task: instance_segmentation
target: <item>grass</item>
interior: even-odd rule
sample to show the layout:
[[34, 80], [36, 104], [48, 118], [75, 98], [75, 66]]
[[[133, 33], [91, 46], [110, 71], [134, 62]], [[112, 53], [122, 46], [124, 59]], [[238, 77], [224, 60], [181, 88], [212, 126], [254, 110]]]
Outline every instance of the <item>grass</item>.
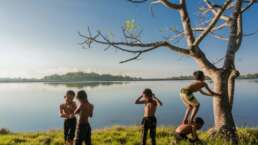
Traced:
[[[140, 145], [140, 138], [141, 136], [140, 127], [135, 126], [127, 127], [123, 127], [115, 126], [111, 128], [101, 129], [97, 129], [93, 131], [93, 135], [92, 137], [93, 141], [93, 145]], [[0, 145], [64, 145], [63, 139], [63, 135], [62, 131], [54, 130], [50, 130], [43, 132], [11, 133], [5, 133], [0, 135]], [[238, 132], [240, 140], [240, 145], [258, 145], [258, 129], [254, 128], [255, 129], [247, 128], [239, 128]], [[157, 130], [157, 145], [170, 145], [172, 140], [175, 138], [170, 134], [174, 131], [174, 127], [159, 127]], [[205, 132], [200, 132], [200, 138], [204, 143], [206, 145], [226, 145], [226, 143], [221, 139], [212, 140], [208, 138], [208, 134]], [[183, 142], [179, 145], [187, 145], [190, 143]], [[148, 140], [149, 145], [151, 140]]]

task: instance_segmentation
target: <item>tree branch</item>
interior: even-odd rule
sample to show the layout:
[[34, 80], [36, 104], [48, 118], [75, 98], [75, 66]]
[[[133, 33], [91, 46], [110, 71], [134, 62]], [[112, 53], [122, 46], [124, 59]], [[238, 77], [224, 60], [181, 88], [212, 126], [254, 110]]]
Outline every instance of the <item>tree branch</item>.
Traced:
[[242, 12], [240, 13], [243, 13], [253, 6], [256, 2], [257, 4], [258, 2], [257, 0], [250, 0], [248, 5], [240, 11]]
[[129, 2], [136, 3], [143, 3], [149, 1], [147, 0], [128, 0]]
[[[215, 15], [217, 15], [218, 11], [217, 9], [221, 9], [223, 7], [216, 5], [212, 4], [209, 0], [204, 0], [204, 2], [205, 2], [207, 6], [209, 11], [210, 11]], [[227, 22], [229, 22], [231, 18], [227, 16], [223, 15], [221, 15], [220, 19], [222, 19]], [[233, 7], [233, 5], [229, 5], [226, 9], [228, 9], [232, 7]]]
[[194, 40], [195, 40], [192, 28], [190, 18], [188, 14], [187, 7], [186, 9], [186, 4], [185, 0], [180, 0], [180, 5], [181, 3], [182, 7], [179, 11], [180, 14], [183, 27], [184, 34], [186, 38], [187, 44], [190, 49], [193, 49], [193, 46], [192, 48], [193, 44]]
[[155, 2], [160, 2], [161, 3], [165, 6], [172, 9], [178, 9], [182, 8], [182, 5], [180, 4], [175, 4], [171, 2], [170, 2], [167, 0], [158, 0]]
[[[174, 9], [180, 9], [181, 7], [181, 5], [180, 4], [176, 4], [171, 2], [168, 0], [156, 0], [153, 2], [151, 3], [154, 4], [160, 3], [169, 8]], [[143, 3], [149, 0], [128, 0], [129, 2], [136, 3]]]
[[[88, 36], [79, 33], [79, 36], [85, 39], [86, 40], [81, 43], [83, 45], [85, 44], [90, 48], [94, 42], [95, 43], [105, 45], [108, 47], [106, 48], [112, 47], [121, 51], [129, 53], [135, 54], [137, 55], [133, 57], [124, 61], [119, 62], [122, 63], [123, 63], [131, 61], [137, 59], [143, 54], [147, 52], [151, 51], [158, 48], [164, 47], [169, 49], [180, 54], [189, 56], [190, 55], [190, 51], [186, 49], [175, 46], [170, 43], [166, 41], [160, 41], [148, 43], [143, 43], [140, 40], [131, 42], [116, 42], [112, 41], [105, 36], [104, 36], [99, 30], [95, 36], [92, 36], [90, 29], [88, 29]], [[129, 49], [123, 47], [138, 47], [138, 49], [134, 50]], [[125, 35], [123, 36], [127, 37], [127, 35]], [[134, 39], [132, 38], [131, 38], [129, 39]]]
[[232, 70], [229, 76], [228, 83], [228, 96], [229, 100], [230, 110], [232, 110], [233, 106], [234, 99], [235, 85], [235, 79], [240, 75], [239, 71], [235, 70]]
[[224, 4], [222, 8], [220, 9], [218, 13], [216, 13], [216, 14], [212, 20], [209, 24], [207, 28], [203, 31], [195, 41], [193, 44], [193, 46], [198, 46], [199, 44], [212, 29], [216, 24], [219, 19], [227, 7], [231, 2], [233, 0], [227, 0]]
[[234, 62], [235, 58], [235, 54], [238, 50], [241, 44], [242, 38], [242, 17], [241, 8], [243, 1], [241, 0], [237, 0], [236, 4], [235, 5], [235, 10], [233, 11], [233, 15], [232, 22], [230, 26], [230, 34], [228, 46], [224, 63], [224, 69], [230, 70], [231, 69], [235, 69], [235, 65]]

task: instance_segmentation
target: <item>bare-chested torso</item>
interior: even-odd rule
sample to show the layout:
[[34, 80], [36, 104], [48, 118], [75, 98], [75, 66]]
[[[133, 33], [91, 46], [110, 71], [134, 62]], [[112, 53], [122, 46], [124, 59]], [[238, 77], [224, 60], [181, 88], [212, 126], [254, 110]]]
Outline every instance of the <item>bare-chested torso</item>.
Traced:
[[92, 117], [93, 111], [93, 105], [89, 103], [82, 103], [80, 107], [79, 117], [79, 121], [78, 124], [85, 124], [89, 123], [88, 118], [91, 117]]
[[153, 100], [154, 101], [147, 102], [145, 103], [144, 110], [144, 117], [151, 117], [155, 116], [155, 114], [157, 107], [157, 102]]
[[77, 107], [75, 102], [70, 102], [72, 103], [64, 103], [60, 105], [60, 110], [61, 112], [64, 116], [64, 118], [71, 118], [75, 116], [73, 116], [75, 109], [76, 111], [76, 107]]
[[195, 82], [194, 82], [188, 86], [184, 88], [190, 91], [190, 92], [194, 92], [201, 91], [199, 90], [205, 86], [205, 82], [197, 81]]

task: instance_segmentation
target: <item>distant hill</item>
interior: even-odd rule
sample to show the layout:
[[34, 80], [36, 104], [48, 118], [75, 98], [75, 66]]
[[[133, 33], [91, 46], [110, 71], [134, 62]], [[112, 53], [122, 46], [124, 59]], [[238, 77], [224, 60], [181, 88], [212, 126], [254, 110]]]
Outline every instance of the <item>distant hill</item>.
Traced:
[[136, 78], [132, 77], [119, 75], [103, 74], [94, 73], [76, 72], [71, 72], [73, 73], [69, 73], [62, 75], [58, 75], [58, 74], [46, 76], [41, 79], [43, 81], [57, 81], [61, 82], [74, 81], [133, 81], [138, 80], [141, 78]]

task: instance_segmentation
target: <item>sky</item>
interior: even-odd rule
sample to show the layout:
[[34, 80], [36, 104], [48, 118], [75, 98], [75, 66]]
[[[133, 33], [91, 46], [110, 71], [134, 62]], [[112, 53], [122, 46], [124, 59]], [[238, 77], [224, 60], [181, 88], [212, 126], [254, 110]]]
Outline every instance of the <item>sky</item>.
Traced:
[[[83, 71], [87, 72], [108, 73], [138, 77], [168, 77], [182, 75], [188, 75], [198, 68], [193, 60], [190, 58], [176, 54], [168, 49], [163, 48], [155, 50], [144, 55], [138, 60], [119, 65], [120, 61], [133, 55], [111, 49], [107, 51], [102, 50], [106, 47], [98, 45], [89, 49], [84, 49], [79, 43], [83, 41], [77, 32], [86, 33], [89, 26], [93, 31], [100, 30], [106, 33], [112, 33], [117, 40], [121, 40], [121, 28], [126, 20], [133, 20], [137, 23], [137, 27], [143, 30], [142, 39], [148, 42], [158, 40], [162, 40], [166, 34], [162, 31], [172, 26], [181, 29], [179, 14], [176, 11], [170, 10], [161, 5], [153, 6], [154, 17], [150, 11], [150, 6], [148, 3], [138, 5], [132, 4], [125, 0], [25, 0], [1, 0], [0, 11], [0, 78], [9, 77], [22, 77], [29, 78], [33, 77], [38, 78], [51, 74], [63, 74], [69, 72]], [[257, 58], [258, 50], [258, 34], [249, 37], [245, 37], [240, 50], [237, 55], [236, 63], [238, 68], [243, 74], [258, 72], [258, 56]], [[215, 61], [223, 56], [226, 50], [225, 43], [208, 37], [200, 46], [210, 60]], [[257, 14], [258, 6], [255, 6], [244, 15], [244, 32], [249, 33], [258, 30], [258, 12]], [[188, 9], [191, 16], [196, 17], [198, 8], [196, 8], [203, 3], [199, 0], [194, 1], [189, 1]], [[196, 19], [192, 19], [192, 24], [197, 23]]]

